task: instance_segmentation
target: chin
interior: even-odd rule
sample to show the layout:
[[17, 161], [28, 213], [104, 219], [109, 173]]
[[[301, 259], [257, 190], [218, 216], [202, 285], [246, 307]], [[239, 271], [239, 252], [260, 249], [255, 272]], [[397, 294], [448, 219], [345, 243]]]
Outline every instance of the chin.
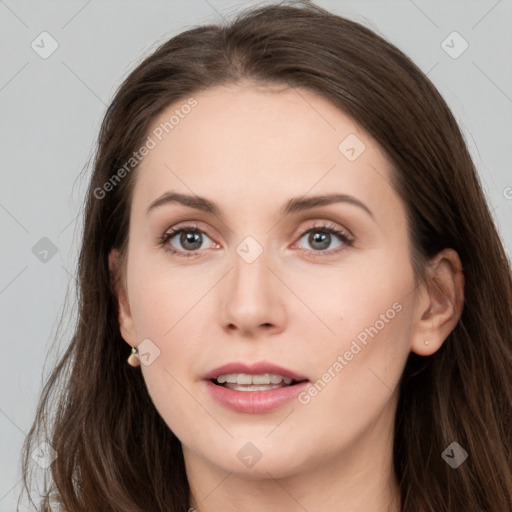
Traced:
[[[303, 457], [308, 456], [303, 452], [305, 443], [291, 443], [289, 436], [287, 441], [281, 437], [271, 441], [262, 437], [248, 437], [230, 439], [224, 444], [220, 443], [215, 446], [219, 448], [216, 452], [204, 453], [203, 457], [209, 460], [214, 465], [226, 472], [231, 472], [244, 478], [255, 480], [273, 478], [285, 478], [295, 474], [302, 469], [306, 470], [309, 465]], [[307, 447], [311, 448], [310, 442]]]

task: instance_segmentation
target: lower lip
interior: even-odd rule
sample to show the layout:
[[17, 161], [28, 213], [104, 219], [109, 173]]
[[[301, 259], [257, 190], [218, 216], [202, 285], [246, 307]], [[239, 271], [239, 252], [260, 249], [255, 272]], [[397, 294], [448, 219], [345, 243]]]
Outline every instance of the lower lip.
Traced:
[[295, 399], [308, 386], [308, 380], [291, 386], [287, 386], [266, 391], [239, 391], [233, 390], [217, 385], [210, 381], [205, 381], [208, 389], [214, 399], [223, 406], [236, 412], [252, 414], [260, 414], [272, 411]]

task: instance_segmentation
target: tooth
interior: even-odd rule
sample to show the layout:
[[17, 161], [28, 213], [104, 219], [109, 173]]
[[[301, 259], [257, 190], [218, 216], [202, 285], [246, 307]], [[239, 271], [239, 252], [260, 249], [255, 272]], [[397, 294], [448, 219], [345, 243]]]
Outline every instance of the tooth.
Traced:
[[271, 375], [269, 374], [264, 374], [262, 375], [253, 375], [252, 378], [252, 384], [269, 384], [272, 382], [271, 379]]
[[289, 386], [292, 382], [292, 379], [275, 374], [261, 374], [257, 375], [243, 374], [225, 374], [217, 377], [216, 381], [220, 384], [228, 383], [242, 385], [267, 385], [271, 384], [274, 385], [282, 383]]
[[236, 381], [237, 384], [252, 384], [253, 375], [243, 374], [238, 374], [238, 377]]

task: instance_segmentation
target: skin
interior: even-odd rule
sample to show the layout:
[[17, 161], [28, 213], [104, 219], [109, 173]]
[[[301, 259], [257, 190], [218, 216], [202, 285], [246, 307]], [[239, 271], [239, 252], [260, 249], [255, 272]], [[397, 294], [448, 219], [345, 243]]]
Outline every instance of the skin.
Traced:
[[[111, 270], [123, 276], [118, 290], [120, 327], [124, 340], [133, 347], [148, 339], [161, 351], [157, 358], [140, 368], [156, 408], [182, 444], [191, 492], [190, 505], [201, 512], [226, 511], [263, 511], [342, 510], [346, 512], [397, 511], [398, 487], [392, 468], [392, 448], [398, 383], [410, 351], [427, 357], [437, 351], [460, 318], [463, 300], [463, 277], [459, 258], [453, 250], [442, 251], [429, 267], [430, 280], [423, 284], [416, 283], [411, 263], [404, 204], [390, 184], [390, 165], [380, 146], [350, 118], [325, 99], [307, 90], [273, 89], [248, 83], [213, 88], [194, 96], [198, 103], [144, 159], [139, 167], [131, 208], [127, 262], [123, 267], [115, 250], [110, 255]], [[202, 380], [205, 373], [230, 361], [263, 361], [279, 364], [316, 382], [331, 368], [330, 382], [305, 405], [296, 400], [266, 414], [243, 414], [226, 409], [211, 399]], [[366, 205], [373, 215], [350, 203], [336, 203], [282, 216], [278, 210], [291, 198], [336, 192], [351, 195]], [[151, 202], [169, 190], [206, 197], [220, 206], [221, 217], [172, 202], [145, 214]], [[339, 355], [345, 354], [358, 334], [373, 325], [397, 302], [402, 308], [363, 348], [337, 373], [332, 368]], [[194, 255], [187, 258], [167, 252], [157, 241], [173, 226], [177, 228], [191, 222], [204, 232], [200, 249], [193, 251], [178, 235], [166, 245]], [[335, 235], [324, 246], [307, 238], [326, 222], [348, 231], [356, 241], [348, 246]], [[354, 134], [367, 146], [359, 157], [350, 162], [337, 147], [350, 134]], [[235, 250], [248, 235], [254, 238], [264, 250], [250, 265]], [[247, 468], [236, 455], [250, 441], [261, 451], [261, 460]], [[152, 124], [156, 127], [184, 102], [170, 107]]]

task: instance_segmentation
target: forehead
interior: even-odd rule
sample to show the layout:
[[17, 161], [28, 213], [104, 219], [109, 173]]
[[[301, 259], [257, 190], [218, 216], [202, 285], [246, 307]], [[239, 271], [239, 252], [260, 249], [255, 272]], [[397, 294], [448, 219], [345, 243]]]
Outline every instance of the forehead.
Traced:
[[154, 120], [148, 132], [154, 146], [142, 160], [137, 173], [136, 197], [147, 204], [166, 189], [170, 189], [207, 196], [244, 198], [248, 201], [269, 198], [285, 188], [288, 196], [304, 195], [314, 188], [316, 193], [344, 188], [338, 192], [354, 193], [356, 189], [366, 186], [368, 195], [375, 188], [389, 186], [382, 178], [387, 172], [386, 158], [378, 144], [348, 116], [326, 99], [315, 93], [304, 89], [259, 87], [243, 85], [214, 87], [172, 104]]
[[[194, 148], [197, 159], [207, 153], [222, 153], [225, 159], [244, 159], [247, 166], [247, 156], [254, 157], [259, 161], [270, 153], [272, 157], [291, 162], [302, 160], [305, 155], [313, 158], [326, 157], [337, 153], [340, 139], [345, 134], [361, 131], [352, 120], [326, 99], [308, 90], [233, 85], [212, 88], [193, 96], [196, 104], [193, 108], [186, 107], [191, 98], [185, 98], [168, 107], [153, 123], [150, 130], [159, 146], [149, 155], [157, 158], [173, 150], [177, 155]], [[265, 154], [260, 150], [265, 147]]]

